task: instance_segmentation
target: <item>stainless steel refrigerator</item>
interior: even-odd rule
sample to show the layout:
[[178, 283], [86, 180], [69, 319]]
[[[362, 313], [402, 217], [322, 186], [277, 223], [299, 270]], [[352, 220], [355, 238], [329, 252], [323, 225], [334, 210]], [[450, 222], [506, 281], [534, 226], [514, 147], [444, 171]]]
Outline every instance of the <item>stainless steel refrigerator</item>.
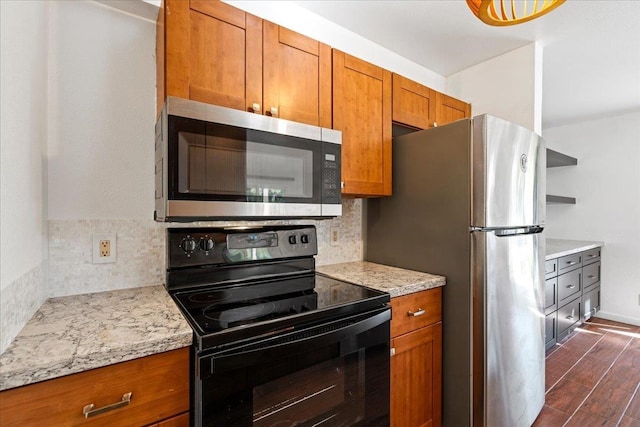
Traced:
[[544, 405], [544, 246], [546, 151], [542, 138], [525, 128], [489, 115], [483, 115], [435, 128], [407, 134], [393, 139], [393, 197], [367, 200], [365, 260], [447, 276], [443, 290], [443, 426], [530, 427]]

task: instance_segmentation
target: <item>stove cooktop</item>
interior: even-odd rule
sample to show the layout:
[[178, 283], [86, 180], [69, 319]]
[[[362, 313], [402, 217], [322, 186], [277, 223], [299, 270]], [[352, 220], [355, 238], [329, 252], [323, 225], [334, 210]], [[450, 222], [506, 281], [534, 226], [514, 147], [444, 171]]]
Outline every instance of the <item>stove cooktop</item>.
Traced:
[[194, 350], [199, 353], [219, 350], [283, 333], [294, 331], [377, 309], [391, 301], [389, 294], [316, 274], [314, 257], [317, 253], [317, 234], [314, 225], [257, 225], [249, 227], [211, 228], [167, 228], [167, 271], [166, 286], [194, 331]]
[[253, 339], [302, 328], [319, 321], [360, 312], [388, 303], [391, 297], [386, 293], [312, 273], [297, 277], [263, 280], [225, 286], [217, 286], [177, 291], [171, 294], [192, 327], [199, 352], [248, 339]]

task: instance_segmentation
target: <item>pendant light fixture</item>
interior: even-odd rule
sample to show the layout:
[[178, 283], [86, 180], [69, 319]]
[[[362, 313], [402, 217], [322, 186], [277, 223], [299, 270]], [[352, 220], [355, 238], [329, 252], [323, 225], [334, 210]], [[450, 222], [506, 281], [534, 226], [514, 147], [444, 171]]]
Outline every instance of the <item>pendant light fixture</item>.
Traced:
[[529, 1], [525, 0], [466, 0], [468, 6], [475, 15], [483, 22], [489, 25], [496, 26], [508, 26], [530, 21], [551, 11], [565, 2], [565, 0], [533, 0]]

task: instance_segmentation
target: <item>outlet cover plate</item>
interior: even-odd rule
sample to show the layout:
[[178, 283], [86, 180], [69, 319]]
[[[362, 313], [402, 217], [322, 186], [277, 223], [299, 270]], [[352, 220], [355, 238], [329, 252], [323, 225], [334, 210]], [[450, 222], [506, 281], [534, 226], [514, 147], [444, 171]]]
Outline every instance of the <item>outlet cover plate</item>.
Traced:
[[[111, 263], [115, 263], [117, 258], [116, 257], [116, 234], [94, 234], [92, 241], [92, 260], [93, 264]], [[108, 241], [109, 251], [110, 252], [109, 256], [101, 256], [101, 242]]]

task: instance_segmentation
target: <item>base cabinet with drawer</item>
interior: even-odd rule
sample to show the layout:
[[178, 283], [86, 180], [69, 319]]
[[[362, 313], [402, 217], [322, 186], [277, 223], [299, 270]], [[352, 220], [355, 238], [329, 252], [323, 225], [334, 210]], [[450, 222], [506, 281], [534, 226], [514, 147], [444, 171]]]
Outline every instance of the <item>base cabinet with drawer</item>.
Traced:
[[545, 261], [545, 346], [547, 350], [570, 335], [579, 326], [600, 310], [600, 290], [601, 264], [600, 260], [601, 248], [597, 248]]
[[392, 356], [391, 361], [391, 427], [441, 426], [442, 376], [442, 288], [436, 288], [391, 299], [392, 312], [391, 333]]
[[189, 348], [182, 348], [108, 366], [11, 389], [0, 392], [0, 423], [3, 427], [16, 426], [136, 426], [185, 427], [189, 425]]

